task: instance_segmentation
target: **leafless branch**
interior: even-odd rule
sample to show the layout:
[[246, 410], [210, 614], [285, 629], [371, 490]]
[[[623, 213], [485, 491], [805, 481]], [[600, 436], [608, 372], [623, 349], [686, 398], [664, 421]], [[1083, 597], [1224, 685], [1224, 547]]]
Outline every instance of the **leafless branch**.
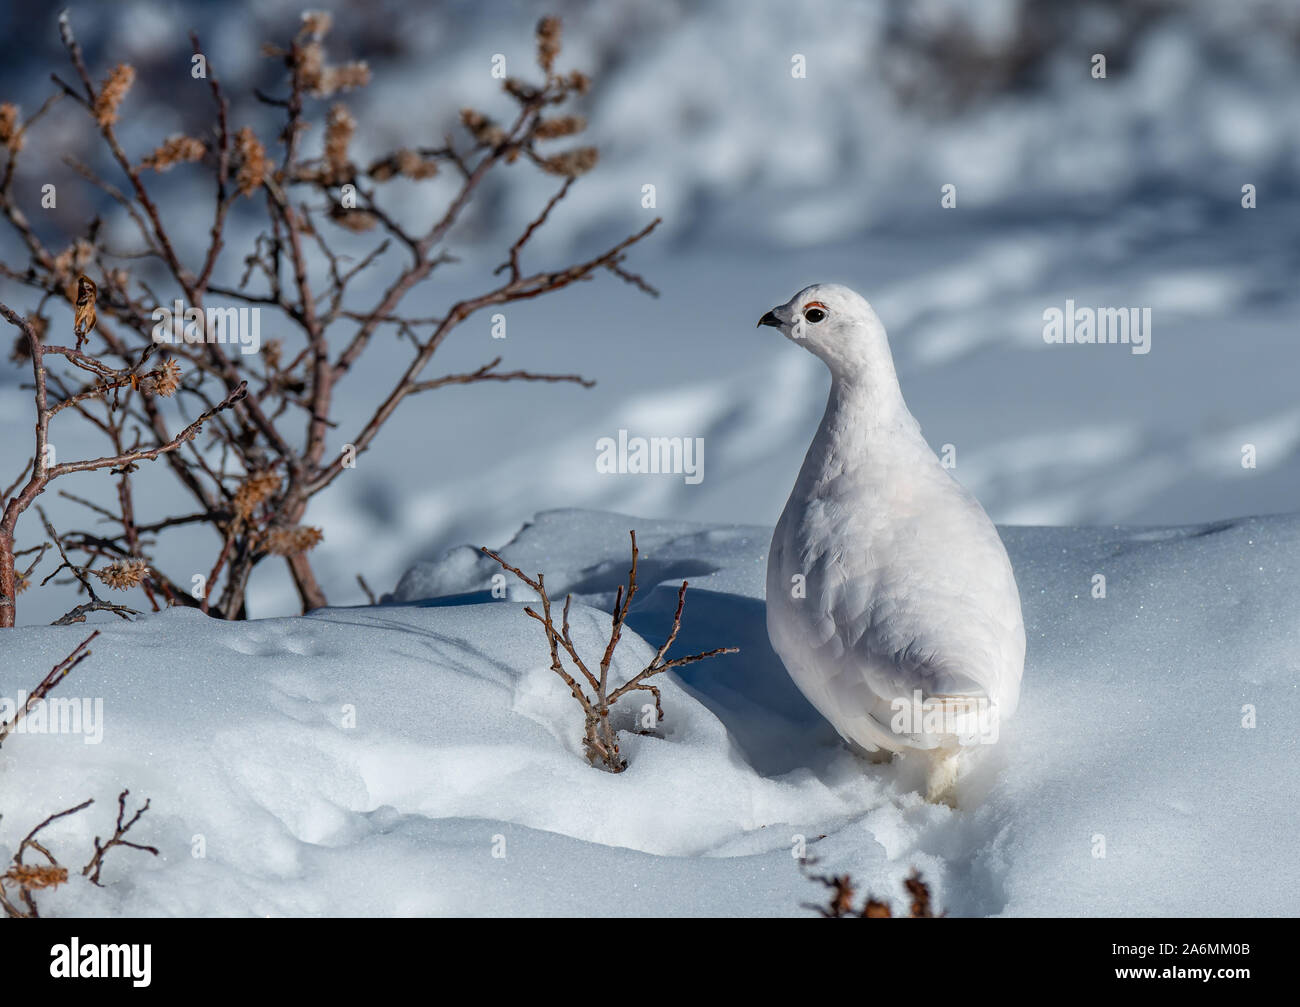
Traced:
[[126, 800], [130, 790], [124, 790], [119, 794], [117, 819], [114, 833], [107, 842], [102, 843], [97, 835], [94, 840], [94, 855], [81, 871], [82, 875], [88, 877], [91, 883], [99, 886], [104, 857], [113, 847], [125, 847], [159, 855], [159, 850], [153, 846], [138, 844], [125, 839], [126, 834], [136, 825], [145, 812], [149, 810], [151, 802], [148, 798], [135, 812], [129, 820], [125, 820], [126, 810]]
[[83, 640], [69, 655], [58, 662], [38, 685], [32, 690], [22, 707], [16, 710], [13, 717], [8, 721], [0, 724], [0, 746], [35, 705], [43, 700], [74, 668], [91, 655], [88, 645], [98, 636], [100, 631], [96, 630]]
[[[610, 710], [621, 697], [633, 691], [647, 691], [655, 697], [656, 725], [664, 718], [660, 689], [648, 682], [650, 678], [665, 671], [714, 656], [739, 652], [738, 648], [726, 647], [670, 660], [665, 656], [680, 632], [687, 582], [682, 583], [670, 633], [648, 665], [617, 688], [610, 689], [609, 670], [637, 589], [638, 551], [635, 532], [630, 533], [632, 558], [626, 585], [618, 587], [611, 619], [611, 631], [595, 672], [591, 670], [580, 655], [571, 635], [569, 621], [571, 595], [566, 595], [560, 629], [556, 629], [552, 615], [551, 601], [545, 587], [543, 574], [531, 578], [491, 550], [481, 546], [481, 551], [537, 593], [542, 605], [542, 613], [526, 606], [525, 613], [543, 625], [551, 659], [551, 668], [565, 683], [583, 710], [585, 719], [584, 748], [590, 760], [613, 772], [620, 772], [627, 766], [620, 754], [616, 731], [610, 721]], [[563, 664], [561, 650], [568, 657], [591, 691], [590, 696]]]
[[[15, 358], [31, 360], [36, 420], [34, 460], [0, 499], [0, 628], [15, 624], [17, 520], [54, 478], [109, 468], [116, 482], [116, 506], [91, 505], [108, 530], [67, 532], [63, 543], [89, 559], [141, 557], [152, 572], [141, 585], [154, 610], [164, 603], [192, 605], [223, 619], [246, 617], [247, 588], [255, 568], [272, 556], [285, 561], [305, 611], [327, 603], [308, 551], [324, 532], [305, 524], [310, 503], [366, 451], [408, 398], [454, 385], [521, 381], [590, 386], [592, 381], [576, 373], [505, 369], [499, 358], [469, 372], [427, 376], [433, 358], [457, 329], [479, 314], [610, 274], [649, 294], [655, 290], [624, 265], [630, 250], [656, 230], [658, 218], [607, 247], [557, 263], [524, 264], [525, 254], [598, 159], [593, 146], [554, 151], [552, 145], [583, 132], [585, 120], [564, 110], [591, 85], [585, 74], [557, 69], [559, 21], [547, 18], [538, 33], [538, 82], [510, 78], [501, 85], [515, 109], [500, 125], [475, 110], [462, 110], [464, 135], [417, 139], [408, 147], [364, 153], [351, 150], [354, 121], [340, 103], [320, 118], [313, 100], [369, 81], [364, 64], [331, 65], [315, 29], [302, 28], [284, 45], [269, 48], [286, 66], [282, 86], [253, 94], [280, 120], [276, 148], [232, 119], [234, 101], [195, 33], [188, 49], [205, 57], [207, 86], [197, 93], [209, 125], [200, 136], [168, 138], [146, 157], [126, 152], [117, 123], [130, 112], [133, 71], [125, 65], [94, 74], [65, 14], [57, 26], [71, 70], [39, 112], [23, 125], [27, 154], [40, 149], [30, 128], [58, 103], [90, 125], [106, 154], [107, 170], [67, 158], [74, 171], [125, 216], [134, 230], [131, 248], [108, 247], [98, 218], [68, 230], [77, 235], [65, 249], [49, 245], [25, 217], [12, 189], [21, 143], [0, 144], [0, 217], [20, 241], [25, 263], [0, 263], [0, 274], [30, 290], [39, 301], [28, 318], [0, 305], [0, 314], [20, 330]], [[436, 317], [408, 307], [423, 284], [462, 263], [449, 244], [471, 207], [495, 176], [536, 169], [556, 177], [559, 186], [508, 242], [500, 268], [479, 279], [461, 275], [456, 302]], [[338, 390], [381, 330], [395, 333], [410, 354], [363, 412], [360, 427], [339, 434]], [[156, 173], [173, 168], [200, 177], [211, 207], [205, 245], [192, 254], [152, 192]], [[173, 528], [202, 525], [213, 534], [212, 576], [197, 598], [158, 569], [159, 536]], [[274, 314], [270, 337], [254, 355], [235, 351], [216, 338], [209, 312], [232, 306]], [[171, 476], [194, 501], [185, 515], [152, 514], [138, 520], [137, 506], [136, 465], [157, 458], [148, 478]], [[56, 418], [83, 420], [107, 439], [110, 448], [100, 457], [56, 461], [47, 455], [49, 422]], [[415, 220], [386, 184], [400, 176], [419, 183], [441, 173], [452, 180], [447, 197], [426, 219]], [[160, 343], [155, 337], [155, 313], [180, 301], [199, 338]], [[264, 470], [278, 473], [281, 481], [251, 516], [237, 513], [235, 498], [245, 482]], [[60, 346], [46, 312], [76, 298], [76, 345]], [[249, 250], [230, 251], [229, 222], [237, 212], [262, 216]], [[344, 252], [334, 237], [341, 229], [373, 234], [355, 255]], [[319, 156], [303, 156], [302, 136], [323, 125], [326, 141]], [[65, 618], [102, 609], [94, 599]], [[379, 277], [376, 291], [359, 277]]]

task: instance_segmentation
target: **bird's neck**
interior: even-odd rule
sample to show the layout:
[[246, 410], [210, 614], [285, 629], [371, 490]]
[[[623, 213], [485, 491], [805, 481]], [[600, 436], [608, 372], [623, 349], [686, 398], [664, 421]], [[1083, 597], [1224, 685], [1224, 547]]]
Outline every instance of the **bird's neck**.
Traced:
[[887, 359], [867, 373], [834, 373], [826, 408], [820, 427], [806, 458], [800, 479], [802, 483], [819, 483], [871, 463], [880, 463], [897, 451], [921, 439], [919, 426], [906, 407], [891, 361]]
[[848, 366], [843, 363], [832, 367], [832, 382], [822, 426], [822, 431], [831, 437], [888, 435], [901, 425], [908, 426], [916, 425], [904, 401], [891, 355], [883, 344], [876, 352], [870, 352], [865, 359]]

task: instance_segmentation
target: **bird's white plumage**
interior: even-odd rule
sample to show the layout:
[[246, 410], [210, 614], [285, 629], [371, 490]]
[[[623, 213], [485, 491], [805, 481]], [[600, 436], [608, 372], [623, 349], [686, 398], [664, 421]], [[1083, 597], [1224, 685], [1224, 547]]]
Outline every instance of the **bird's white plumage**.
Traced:
[[979, 702], [1003, 722], [1016, 708], [1025, 652], [1025, 636], [1017, 587], [1007, 554], [994, 525], [974, 497], [952, 478], [922, 436], [901, 395], [884, 328], [867, 301], [846, 287], [824, 284], [807, 288], [762, 319], [824, 360], [833, 374], [827, 409], [775, 531], [767, 566], [767, 618], [770, 641], [800, 690], [846, 739], [868, 751], [922, 749], [932, 752], [930, 798], [947, 799], [957, 771], [957, 737], [916, 720], [899, 730], [899, 701], [945, 702], [944, 696]]

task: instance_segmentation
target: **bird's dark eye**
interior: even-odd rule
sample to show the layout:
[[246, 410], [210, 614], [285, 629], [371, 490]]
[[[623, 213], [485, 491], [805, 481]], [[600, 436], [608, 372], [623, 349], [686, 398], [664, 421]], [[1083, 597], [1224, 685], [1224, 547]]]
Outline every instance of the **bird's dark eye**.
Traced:
[[819, 307], [810, 307], [804, 313], [804, 318], [811, 323], [817, 323], [823, 320], [826, 316], [826, 311]]

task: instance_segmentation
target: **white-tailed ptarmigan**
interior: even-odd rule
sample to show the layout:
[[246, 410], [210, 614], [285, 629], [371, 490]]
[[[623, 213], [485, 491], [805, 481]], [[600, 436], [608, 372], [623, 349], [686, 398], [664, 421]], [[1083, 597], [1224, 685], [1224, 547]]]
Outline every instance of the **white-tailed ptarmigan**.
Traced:
[[1004, 544], [979, 502], [952, 478], [925, 441], [901, 394], [884, 327], [867, 301], [844, 285], [818, 284], [805, 289], [760, 319], [823, 360], [833, 376], [827, 408], [774, 533], [768, 563], [766, 592], [768, 637], [798, 688], [847, 741], [878, 758], [916, 749], [928, 755], [927, 800], [956, 805], [955, 785], [975, 744], [991, 742], [1017, 705], [1026, 645], [1018, 590]]

